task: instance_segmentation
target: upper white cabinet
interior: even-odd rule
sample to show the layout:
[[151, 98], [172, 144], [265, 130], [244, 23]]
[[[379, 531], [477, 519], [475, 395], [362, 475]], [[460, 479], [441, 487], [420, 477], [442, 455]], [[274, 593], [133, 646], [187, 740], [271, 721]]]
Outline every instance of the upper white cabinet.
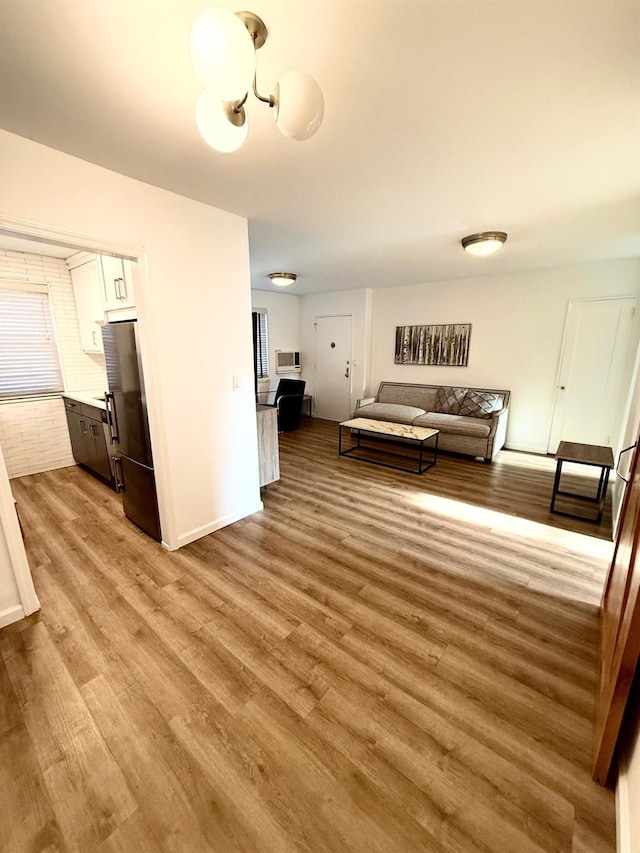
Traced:
[[133, 287], [133, 265], [131, 261], [109, 256], [98, 256], [102, 273], [104, 292], [104, 309], [108, 311], [135, 307], [135, 301]]
[[67, 264], [70, 269], [83, 350], [92, 353], [103, 353], [101, 326], [106, 322], [113, 320], [135, 319], [134, 276], [135, 266], [133, 262], [110, 256], [102, 256], [84, 252], [78, 252], [67, 259]]
[[96, 257], [70, 270], [79, 325], [82, 349], [87, 352], [96, 353], [103, 353], [103, 347], [101, 327], [104, 323], [103, 291], [102, 279]]

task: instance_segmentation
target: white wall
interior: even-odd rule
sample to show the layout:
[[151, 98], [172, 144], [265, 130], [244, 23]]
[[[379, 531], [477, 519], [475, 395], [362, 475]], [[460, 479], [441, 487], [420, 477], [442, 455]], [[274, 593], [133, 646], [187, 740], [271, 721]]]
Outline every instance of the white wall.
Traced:
[[302, 377], [307, 383], [307, 391], [315, 397], [315, 355], [316, 349], [315, 325], [316, 317], [352, 315], [352, 357], [351, 410], [355, 408], [356, 401], [363, 396], [369, 377], [371, 351], [372, 290], [368, 289], [301, 295], [300, 300], [300, 326], [302, 370]]
[[[136, 244], [141, 247], [141, 283], [136, 295], [163, 539], [172, 549], [260, 509], [255, 411], [252, 372], [251, 315], [248, 236], [246, 219], [139, 182], [3, 131], [0, 135], [0, 214], [85, 236], [77, 248], [99, 249], [101, 241]], [[234, 392], [234, 375], [240, 379], [241, 389]]]
[[[102, 390], [106, 388], [106, 374], [104, 358], [101, 354], [88, 354], [82, 350], [71, 278], [66, 263], [63, 259], [31, 253], [0, 250], [0, 288], [3, 279], [47, 284], [61, 364], [65, 390]], [[0, 403], [0, 445], [3, 450], [9, 477], [16, 477], [67, 466], [74, 465], [63, 401], [59, 399], [27, 400], [19, 403]]]
[[[640, 294], [640, 261], [636, 258], [583, 265], [379, 290], [374, 291], [371, 380], [367, 390], [374, 395], [381, 380], [474, 386], [508, 390], [512, 392], [507, 444], [511, 448], [546, 453], [551, 423], [555, 388], [567, 307], [569, 300]], [[395, 326], [424, 323], [473, 323], [468, 367], [437, 367], [394, 364]], [[638, 327], [636, 323], [633, 352], [637, 346]], [[630, 362], [626, 382], [630, 384], [632, 366]]]
[[617, 853], [640, 853], [640, 811], [638, 804], [640, 797], [640, 686], [636, 678], [632, 688], [621, 735], [618, 763], [618, 776], [616, 788], [617, 836]]
[[276, 374], [276, 350], [287, 351], [300, 351], [299, 314], [299, 297], [294, 294], [255, 290], [251, 290], [252, 308], [257, 309], [267, 309], [267, 319], [269, 350], [269, 390], [275, 391], [280, 378], [285, 375], [297, 378], [300, 374]]

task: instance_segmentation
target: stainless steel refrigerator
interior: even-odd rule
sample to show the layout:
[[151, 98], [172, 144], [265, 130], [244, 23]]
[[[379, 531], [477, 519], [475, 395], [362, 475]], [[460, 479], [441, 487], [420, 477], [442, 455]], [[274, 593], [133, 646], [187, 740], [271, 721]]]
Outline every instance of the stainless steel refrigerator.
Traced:
[[116, 474], [116, 487], [122, 495], [124, 512], [131, 521], [156, 540], [161, 541], [161, 535], [143, 375], [138, 342], [137, 325], [135, 321], [108, 323], [102, 329], [107, 375], [109, 390], [105, 396]]

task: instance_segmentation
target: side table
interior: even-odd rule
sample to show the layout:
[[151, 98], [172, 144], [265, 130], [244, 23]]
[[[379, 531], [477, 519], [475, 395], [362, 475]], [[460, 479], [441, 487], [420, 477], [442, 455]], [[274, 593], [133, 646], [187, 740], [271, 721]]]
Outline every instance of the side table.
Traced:
[[[557, 465], [550, 507], [550, 512], [561, 515], [601, 523], [602, 519], [610, 471], [614, 466], [613, 452], [610, 447], [571, 442], [561, 441], [556, 454]], [[571, 462], [598, 467], [601, 469], [596, 497], [560, 490], [560, 484], [563, 462]], [[586, 516], [555, 509], [555, 502], [558, 495], [571, 497], [583, 501], [597, 504], [598, 508], [597, 520]]]
[[312, 412], [312, 395], [305, 394], [303, 397], [303, 407], [307, 406], [307, 416], [311, 418]]

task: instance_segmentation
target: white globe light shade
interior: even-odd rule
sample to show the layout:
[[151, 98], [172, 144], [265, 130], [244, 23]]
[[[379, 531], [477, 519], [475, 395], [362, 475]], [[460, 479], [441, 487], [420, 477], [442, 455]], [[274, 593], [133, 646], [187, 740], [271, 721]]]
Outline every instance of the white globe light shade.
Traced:
[[221, 153], [230, 153], [239, 149], [247, 137], [248, 127], [248, 120], [245, 115], [244, 125], [238, 126], [231, 123], [225, 114], [223, 104], [215, 92], [204, 90], [199, 97], [196, 106], [196, 122], [201, 135], [210, 146]]
[[485, 256], [490, 255], [501, 249], [508, 237], [507, 232], [497, 231], [491, 231], [489, 232], [481, 232], [464, 237], [461, 242], [465, 251], [473, 255], [480, 256]]
[[204, 10], [197, 16], [192, 26], [190, 41], [191, 58], [196, 72], [204, 87], [218, 94], [220, 100], [236, 100], [242, 98], [251, 87], [255, 71], [255, 50], [252, 39], [247, 29], [237, 16], [228, 9], [221, 7], [212, 7]]
[[480, 256], [484, 256], [492, 254], [499, 250], [503, 246], [502, 242], [495, 239], [488, 239], [483, 241], [471, 244], [465, 247], [466, 251], [471, 254]]
[[304, 141], [314, 135], [322, 123], [324, 112], [324, 101], [322, 92], [316, 80], [304, 71], [292, 70], [287, 72], [281, 77], [276, 86], [274, 95], [275, 105], [274, 117], [278, 128], [286, 137], [299, 141]]

